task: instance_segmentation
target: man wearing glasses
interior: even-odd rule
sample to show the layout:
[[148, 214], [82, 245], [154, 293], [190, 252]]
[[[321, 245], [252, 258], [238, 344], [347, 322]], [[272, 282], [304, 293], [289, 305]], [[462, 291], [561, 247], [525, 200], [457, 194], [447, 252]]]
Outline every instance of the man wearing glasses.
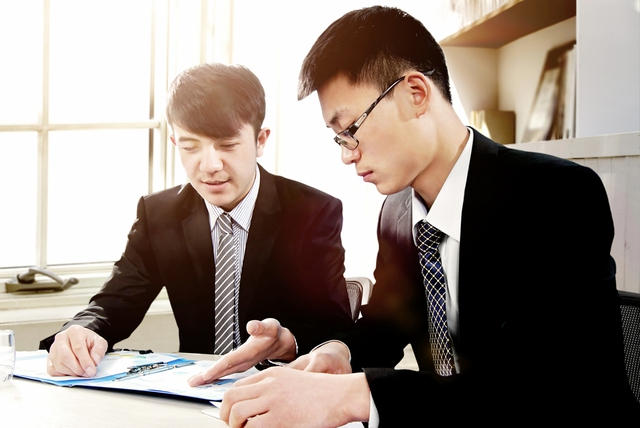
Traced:
[[137, 218], [131, 230], [123, 256], [115, 265], [111, 277], [86, 309], [76, 315], [59, 333], [44, 340], [40, 347], [49, 349], [48, 372], [52, 375], [93, 376], [107, 349], [129, 336], [142, 320], [147, 310], [162, 288], [166, 288], [179, 331], [180, 352], [225, 354], [209, 372], [194, 376], [190, 383], [199, 385], [231, 372], [245, 370], [265, 359], [291, 361], [299, 354], [308, 352], [329, 335], [353, 325], [344, 277], [344, 250], [341, 243], [342, 206], [339, 200], [306, 185], [267, 172], [257, 162], [263, 151], [271, 130], [262, 126], [265, 115], [265, 93], [257, 77], [247, 68], [213, 63], [195, 66], [177, 75], [170, 88], [167, 105], [167, 119], [189, 183], [141, 198], [138, 205]]
[[[421, 23], [397, 8], [373, 7], [349, 12], [326, 29], [305, 58], [300, 75], [299, 99], [317, 90], [325, 123], [336, 132], [343, 163], [354, 166], [357, 174], [387, 196], [380, 213], [378, 229], [379, 248], [373, 294], [353, 332], [342, 334], [283, 368], [270, 369], [237, 383], [225, 396], [220, 415], [233, 426], [249, 426], [340, 426], [351, 421], [369, 422], [369, 426], [470, 426], [482, 423], [501, 426], [617, 423], [640, 415], [626, 378], [614, 261], [609, 254], [614, 232], [607, 196], [599, 178], [592, 170], [562, 159], [505, 148], [463, 124], [452, 107], [447, 68], [441, 48]], [[408, 344], [412, 345], [420, 371], [394, 370]]]

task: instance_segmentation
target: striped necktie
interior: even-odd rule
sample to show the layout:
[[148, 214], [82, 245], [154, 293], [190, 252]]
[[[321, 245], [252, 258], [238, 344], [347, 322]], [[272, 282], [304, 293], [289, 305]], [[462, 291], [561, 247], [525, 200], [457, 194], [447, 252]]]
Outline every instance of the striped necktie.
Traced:
[[436, 371], [440, 376], [450, 376], [454, 373], [453, 357], [450, 338], [448, 331], [446, 312], [446, 280], [438, 247], [443, 237], [443, 233], [432, 225], [423, 220], [418, 225], [417, 239], [420, 261], [429, 309], [429, 331], [431, 350]]
[[216, 262], [215, 285], [215, 341], [214, 354], [225, 354], [229, 352], [233, 349], [234, 336], [235, 300], [235, 252], [233, 235], [232, 220], [229, 214], [223, 213], [218, 217], [219, 239]]

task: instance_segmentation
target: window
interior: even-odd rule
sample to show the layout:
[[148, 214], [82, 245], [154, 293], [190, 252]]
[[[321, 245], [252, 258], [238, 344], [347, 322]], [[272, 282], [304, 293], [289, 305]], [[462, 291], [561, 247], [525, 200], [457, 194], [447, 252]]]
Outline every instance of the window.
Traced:
[[[306, 52], [327, 25], [348, 10], [364, 6], [360, 0], [341, 1], [336, 9], [320, 3], [313, 7], [313, 19], [290, 19], [299, 2], [288, 0], [269, 2], [220, 0], [31, 0], [1, 2], [0, 53], [0, 166], [0, 282], [34, 265], [48, 268], [61, 275], [100, 272], [106, 275], [123, 250], [139, 196], [185, 182], [184, 172], [176, 161], [163, 116], [167, 86], [176, 74], [190, 66], [207, 61], [244, 64], [259, 76], [267, 92], [267, 117], [265, 123], [273, 132], [260, 163], [272, 172], [310, 184], [344, 200], [343, 242], [347, 250], [347, 272], [354, 276], [372, 276], [377, 246], [375, 227], [382, 198], [373, 187], [355, 179], [352, 169], [340, 165], [339, 152], [326, 141], [317, 101], [311, 97], [301, 102], [296, 101], [297, 72]], [[393, 0], [393, 4], [420, 18], [435, 16], [443, 5], [405, 0]], [[300, 140], [300, 129], [317, 129]]]
[[182, 182], [182, 177], [177, 178], [172, 145], [167, 143], [166, 126], [163, 119], [166, 87], [175, 74], [185, 68], [205, 60], [206, 29], [216, 1], [127, 0], [88, 1], [80, 0], [33, 0], [26, 2], [1, 2], [0, 55], [3, 59], [0, 82], [0, 193], [3, 202], [0, 229], [0, 277], [9, 277], [29, 266], [40, 266], [68, 272], [108, 270], [124, 249], [127, 233], [135, 218], [135, 205], [140, 196]]

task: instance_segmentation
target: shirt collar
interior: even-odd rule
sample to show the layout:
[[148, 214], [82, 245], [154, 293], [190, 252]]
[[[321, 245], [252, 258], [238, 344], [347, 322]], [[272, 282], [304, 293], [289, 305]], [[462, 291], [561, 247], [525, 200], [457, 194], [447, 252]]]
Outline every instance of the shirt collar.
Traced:
[[[248, 194], [239, 202], [237, 206], [233, 208], [229, 214], [236, 223], [248, 233], [255, 204], [257, 198], [260, 185], [260, 170], [256, 165], [256, 173], [254, 182]], [[209, 213], [210, 227], [212, 232], [216, 224], [218, 217], [225, 212], [222, 208], [211, 204], [205, 200], [205, 203]]]
[[459, 157], [444, 183], [430, 210], [429, 211], [419, 196], [412, 188], [412, 222], [415, 237], [416, 227], [417, 223], [424, 219], [448, 236], [460, 242], [461, 218], [465, 190], [469, 166], [474, 135], [473, 130], [469, 129], [469, 138]]

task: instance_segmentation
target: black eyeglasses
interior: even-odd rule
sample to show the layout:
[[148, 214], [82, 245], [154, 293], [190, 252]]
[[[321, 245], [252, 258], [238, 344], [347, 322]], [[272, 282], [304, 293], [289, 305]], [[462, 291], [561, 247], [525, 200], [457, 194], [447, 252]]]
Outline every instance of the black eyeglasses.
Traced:
[[[344, 130], [340, 132], [334, 137], [334, 141], [339, 145], [343, 146], [349, 150], [353, 150], [358, 147], [359, 141], [355, 136], [355, 134], [372, 111], [383, 98], [399, 83], [407, 76], [403, 76], [391, 84], [367, 109], [357, 120]], [[429, 76], [433, 74], [434, 70], [433, 69], [422, 74]]]

